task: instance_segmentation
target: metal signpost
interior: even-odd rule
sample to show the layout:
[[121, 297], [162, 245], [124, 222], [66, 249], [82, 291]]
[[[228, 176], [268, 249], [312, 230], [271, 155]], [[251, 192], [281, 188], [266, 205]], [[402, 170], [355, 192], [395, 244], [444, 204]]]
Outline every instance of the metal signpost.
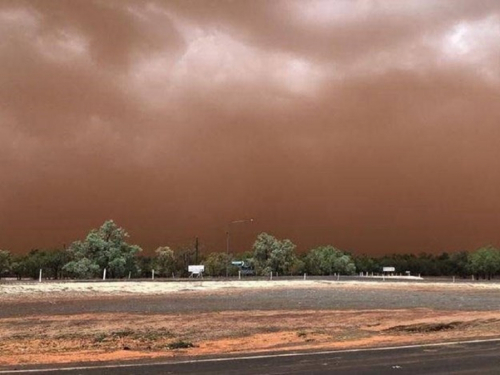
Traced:
[[249, 222], [253, 222], [255, 220], [252, 218], [250, 219], [234, 220], [227, 225], [226, 236], [226, 249], [227, 259], [228, 257], [226, 264], [226, 279], [229, 275], [229, 263], [230, 243], [230, 226], [233, 224], [237, 224]]

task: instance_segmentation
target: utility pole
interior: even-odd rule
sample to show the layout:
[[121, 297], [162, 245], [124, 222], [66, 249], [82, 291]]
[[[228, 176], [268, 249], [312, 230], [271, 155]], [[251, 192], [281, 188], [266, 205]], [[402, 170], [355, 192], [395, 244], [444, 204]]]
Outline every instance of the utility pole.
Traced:
[[226, 253], [227, 257], [226, 268], [226, 279], [229, 275], [229, 263], [230, 243], [230, 226], [233, 224], [237, 224], [249, 222], [253, 222], [254, 220], [252, 217], [251, 219], [235, 220], [231, 222], [227, 225], [226, 236]]
[[198, 236], [196, 236], [195, 243], [195, 264], [198, 265], [198, 261], [199, 247], [199, 241]]
[[230, 239], [229, 228], [229, 224], [226, 233], [226, 253], [227, 257], [226, 262], [226, 278], [228, 278], [229, 274], [229, 250], [230, 246], [229, 245]]

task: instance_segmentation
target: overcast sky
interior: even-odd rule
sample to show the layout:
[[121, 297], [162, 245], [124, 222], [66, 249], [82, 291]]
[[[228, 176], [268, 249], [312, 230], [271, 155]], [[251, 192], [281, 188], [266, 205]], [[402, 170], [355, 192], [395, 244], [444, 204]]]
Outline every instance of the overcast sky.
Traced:
[[207, 251], [225, 250], [225, 226], [233, 220], [255, 217], [255, 223], [232, 225], [235, 250], [246, 250], [261, 230], [294, 241], [303, 250], [322, 243], [367, 254], [473, 249], [486, 243], [500, 244], [500, 1], [460, 0], [216, 1], [4, 0], [0, 2], [0, 248], [20, 252], [35, 248], [59, 247], [80, 238], [107, 219], [113, 219], [131, 234], [131, 241], [147, 249], [190, 242], [197, 234]]

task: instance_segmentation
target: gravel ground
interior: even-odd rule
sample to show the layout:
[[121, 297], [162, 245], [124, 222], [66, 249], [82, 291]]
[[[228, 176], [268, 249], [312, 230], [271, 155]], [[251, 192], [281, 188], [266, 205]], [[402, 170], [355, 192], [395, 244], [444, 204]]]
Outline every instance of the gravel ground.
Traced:
[[229, 289], [202, 292], [189, 290], [165, 295], [117, 296], [75, 296], [70, 299], [51, 298], [49, 294], [38, 300], [26, 299], [22, 296], [15, 300], [1, 301], [0, 318], [40, 315], [64, 314], [101, 313], [111, 312], [118, 313], [166, 314], [176, 313], [238, 310], [242, 311], [255, 310], [306, 310], [391, 309], [426, 308], [441, 310], [482, 311], [494, 311], [500, 309], [500, 290], [490, 289], [430, 288], [396, 287], [392, 286], [372, 288], [363, 286], [355, 287], [344, 287], [338, 285], [334, 287], [308, 288], [285, 287], [264, 289]]

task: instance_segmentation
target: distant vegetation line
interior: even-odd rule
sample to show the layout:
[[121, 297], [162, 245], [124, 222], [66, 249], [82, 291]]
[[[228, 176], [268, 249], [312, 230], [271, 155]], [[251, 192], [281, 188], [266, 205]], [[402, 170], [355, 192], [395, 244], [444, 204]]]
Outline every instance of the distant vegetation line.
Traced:
[[[108, 220], [100, 228], [91, 230], [84, 240], [74, 242], [65, 250], [32, 250], [26, 255], [14, 255], [6, 250], [0, 250], [0, 277], [30, 278], [37, 279], [41, 268], [44, 279], [84, 279], [101, 278], [106, 269], [107, 278], [142, 278], [151, 277], [153, 270], [157, 277], [189, 277], [188, 265], [199, 264], [205, 265], [205, 275], [214, 276], [237, 275], [240, 270], [246, 274], [265, 275], [273, 274], [284, 275], [331, 275], [335, 274], [352, 275], [359, 273], [380, 274], [383, 267], [395, 267], [396, 273], [427, 276], [448, 276], [486, 278], [491, 279], [500, 273], [500, 250], [490, 245], [482, 247], [472, 252], [463, 251], [449, 254], [445, 252], [435, 255], [423, 253], [419, 255], [409, 254], [396, 254], [373, 257], [366, 255], [356, 255], [338, 249], [330, 245], [316, 247], [303, 254], [297, 254], [295, 244], [288, 239], [280, 240], [267, 233], [262, 233], [257, 236], [251, 251], [236, 255], [219, 252], [198, 255], [194, 248], [188, 247], [173, 249], [167, 246], [158, 248], [153, 256], [140, 255], [142, 249], [137, 245], [131, 245], [126, 242], [128, 235], [124, 229], [117, 226], [112, 220]], [[233, 265], [233, 261], [239, 261], [238, 266]]]

